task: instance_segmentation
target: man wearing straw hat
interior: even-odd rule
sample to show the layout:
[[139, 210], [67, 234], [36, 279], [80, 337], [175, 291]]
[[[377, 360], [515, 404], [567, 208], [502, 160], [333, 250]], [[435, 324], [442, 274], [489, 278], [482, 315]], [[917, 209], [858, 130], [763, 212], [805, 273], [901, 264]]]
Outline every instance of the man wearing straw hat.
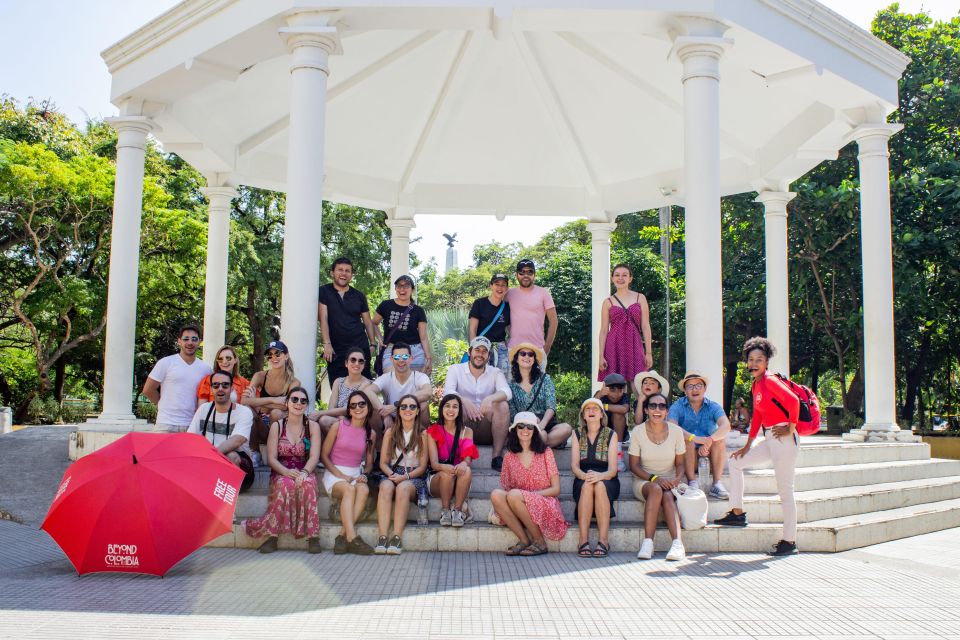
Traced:
[[706, 397], [705, 393], [709, 380], [705, 375], [689, 371], [681, 380], [678, 385], [685, 395], [672, 405], [668, 414], [668, 421], [676, 423], [684, 430], [687, 443], [686, 472], [690, 487], [699, 488], [699, 483], [696, 475], [698, 458], [709, 459], [713, 483], [708, 496], [719, 499], [729, 499], [729, 494], [720, 481], [726, 460], [725, 449], [725, 438], [732, 428], [722, 406]]

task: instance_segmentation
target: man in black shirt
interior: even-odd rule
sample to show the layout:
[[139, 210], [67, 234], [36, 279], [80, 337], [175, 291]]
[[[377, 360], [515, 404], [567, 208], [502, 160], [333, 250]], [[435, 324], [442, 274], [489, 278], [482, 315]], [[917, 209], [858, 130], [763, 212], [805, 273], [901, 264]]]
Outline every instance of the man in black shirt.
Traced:
[[356, 346], [366, 351], [367, 356], [363, 376], [373, 379], [370, 369], [370, 344], [375, 345], [374, 331], [366, 296], [349, 285], [353, 276], [353, 264], [347, 257], [339, 257], [333, 263], [330, 273], [332, 282], [320, 287], [318, 299], [318, 313], [323, 342], [323, 357], [328, 363], [328, 379], [331, 383], [338, 378], [348, 375], [345, 364], [346, 349]]
[[[498, 273], [491, 278], [490, 285], [490, 296], [477, 299], [473, 304], [469, 313], [469, 342], [481, 334], [492, 342], [490, 361], [504, 373], [508, 381], [512, 379], [508, 357], [507, 340], [507, 331], [511, 321], [509, 304], [505, 300], [509, 282], [506, 274]], [[502, 305], [503, 309], [498, 318], [498, 312]]]

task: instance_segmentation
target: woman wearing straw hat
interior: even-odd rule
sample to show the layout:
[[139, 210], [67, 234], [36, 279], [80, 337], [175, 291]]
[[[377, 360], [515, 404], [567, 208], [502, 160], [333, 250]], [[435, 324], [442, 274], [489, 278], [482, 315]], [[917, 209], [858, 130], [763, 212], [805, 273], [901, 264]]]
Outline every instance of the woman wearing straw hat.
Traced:
[[655, 393], [663, 394], [667, 398], [669, 398], [670, 390], [670, 383], [654, 369], [636, 374], [634, 381], [634, 386], [638, 392], [637, 403], [634, 415], [634, 424], [638, 425], [646, 421], [647, 417], [643, 408], [645, 400]]
[[558, 496], [560, 492], [560, 476], [553, 452], [541, 438], [536, 415], [529, 412], [520, 412], [515, 417], [509, 429], [503, 466], [500, 477], [501, 488], [491, 492], [491, 503], [500, 519], [518, 538], [518, 542], [507, 550], [506, 556], [531, 556], [547, 554], [546, 539], [561, 540], [566, 533], [568, 526], [564, 518]]
[[568, 423], [558, 423], [556, 419], [556, 393], [554, 384], [549, 375], [542, 370], [540, 365], [545, 361], [545, 355], [542, 349], [528, 342], [522, 342], [510, 348], [509, 355], [511, 366], [511, 375], [509, 383], [512, 395], [508, 403], [512, 420], [519, 412], [533, 412], [537, 417], [541, 437], [550, 448], [562, 447], [571, 435], [572, 429]]
[[[611, 518], [616, 516], [612, 503], [619, 498], [620, 488], [617, 465], [619, 442], [617, 435], [607, 424], [607, 416], [602, 404], [597, 398], [589, 398], [582, 403], [579, 415], [579, 427], [572, 437], [571, 468], [574, 476], [573, 495], [576, 505], [576, 516], [579, 527], [579, 538], [578, 555], [582, 557], [606, 557], [609, 552], [609, 527]], [[591, 520], [595, 515], [598, 529], [598, 542], [595, 550], [590, 550], [589, 531]]]

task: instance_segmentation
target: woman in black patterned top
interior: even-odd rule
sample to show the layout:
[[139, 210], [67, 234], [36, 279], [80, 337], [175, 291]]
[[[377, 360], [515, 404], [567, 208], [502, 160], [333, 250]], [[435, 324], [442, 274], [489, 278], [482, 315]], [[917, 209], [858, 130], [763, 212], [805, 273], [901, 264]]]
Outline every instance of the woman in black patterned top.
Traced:
[[[424, 309], [415, 303], [412, 297], [415, 286], [413, 279], [408, 275], [402, 275], [394, 282], [396, 295], [394, 299], [385, 300], [379, 304], [372, 319], [378, 340], [381, 345], [382, 371], [386, 373], [392, 369], [392, 344], [402, 342], [411, 346], [411, 369], [429, 374], [432, 367], [432, 358], [427, 331], [427, 318]], [[380, 328], [382, 322], [382, 333]]]

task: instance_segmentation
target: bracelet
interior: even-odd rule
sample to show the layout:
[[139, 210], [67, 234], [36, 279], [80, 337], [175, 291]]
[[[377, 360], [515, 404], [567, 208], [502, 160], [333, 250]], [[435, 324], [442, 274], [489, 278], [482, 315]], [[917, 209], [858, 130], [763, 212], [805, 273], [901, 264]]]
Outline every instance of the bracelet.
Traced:
[[651, 482], [655, 481], [658, 476], [655, 474], [649, 478], [649, 482]]
[[688, 442], [693, 442], [694, 438], [693, 434], [688, 437]]

